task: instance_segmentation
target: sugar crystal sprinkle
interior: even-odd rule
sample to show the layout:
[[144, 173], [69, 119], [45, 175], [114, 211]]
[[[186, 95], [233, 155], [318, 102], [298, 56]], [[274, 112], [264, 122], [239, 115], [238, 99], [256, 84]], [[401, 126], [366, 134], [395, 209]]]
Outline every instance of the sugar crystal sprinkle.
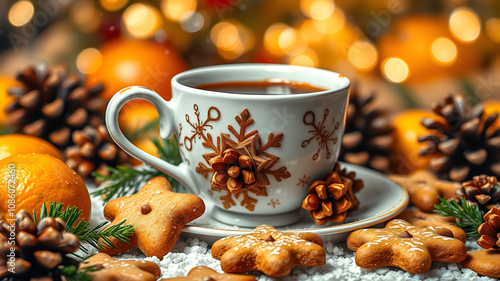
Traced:
[[[324, 266], [315, 268], [299, 267], [295, 268], [290, 275], [278, 279], [284, 281], [308, 280], [315, 281], [338, 280], [354, 281], [359, 280], [382, 281], [390, 280], [395, 281], [420, 281], [424, 280], [433, 281], [447, 280], [490, 281], [497, 280], [492, 278], [481, 276], [469, 269], [463, 268], [458, 264], [434, 263], [428, 272], [421, 274], [412, 274], [393, 267], [385, 267], [377, 269], [362, 269], [355, 265], [353, 252], [348, 249], [344, 243], [334, 244], [327, 242], [324, 246], [326, 254], [326, 262]], [[186, 276], [192, 268], [199, 265], [210, 267], [218, 272], [223, 273], [218, 260], [212, 258], [209, 244], [197, 238], [185, 238], [181, 237], [171, 253], [169, 253], [161, 260], [157, 257], [146, 258], [139, 250], [134, 249], [114, 258], [121, 259], [139, 259], [154, 262], [160, 266], [162, 273], [161, 278], [166, 278]], [[103, 204], [100, 197], [93, 197], [91, 223], [97, 224], [104, 220], [102, 209]], [[276, 281], [277, 279], [266, 276], [257, 272], [249, 273], [262, 281]], [[475, 241], [470, 240], [466, 244], [468, 251], [481, 249]], [[76, 251], [79, 256], [86, 256], [82, 251]], [[90, 254], [94, 253], [92, 249]]]

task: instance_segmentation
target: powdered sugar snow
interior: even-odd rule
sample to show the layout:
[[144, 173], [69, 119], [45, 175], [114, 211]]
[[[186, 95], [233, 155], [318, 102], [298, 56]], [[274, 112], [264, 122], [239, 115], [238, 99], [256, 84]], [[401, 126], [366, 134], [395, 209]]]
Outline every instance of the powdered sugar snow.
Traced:
[[[319, 267], [295, 267], [290, 275], [280, 278], [272, 278], [255, 271], [244, 273], [250, 274], [263, 281], [278, 280], [288, 281], [303, 280], [319, 281], [328, 280], [359, 280], [382, 281], [424, 280], [429, 281], [452, 280], [483, 281], [496, 279], [480, 276], [471, 270], [464, 268], [459, 264], [434, 262], [430, 270], [423, 274], [412, 274], [394, 267], [385, 267], [377, 269], [364, 269], [356, 266], [354, 259], [354, 253], [347, 248], [345, 243], [333, 244], [328, 242], [324, 246], [326, 253], [326, 265]], [[188, 238], [181, 237], [172, 251], [161, 260], [157, 257], [146, 257], [137, 249], [133, 249], [114, 258], [123, 259], [142, 259], [154, 262], [160, 266], [163, 278], [186, 276], [193, 267], [200, 266], [206, 266], [222, 273], [220, 262], [212, 257], [210, 247], [207, 242], [194, 238]], [[104, 220], [103, 213], [103, 201], [98, 197], [92, 197], [92, 218], [91, 223], [95, 225]], [[468, 241], [466, 245], [468, 250], [476, 250], [481, 248], [473, 241]], [[84, 255], [80, 250], [77, 254]]]

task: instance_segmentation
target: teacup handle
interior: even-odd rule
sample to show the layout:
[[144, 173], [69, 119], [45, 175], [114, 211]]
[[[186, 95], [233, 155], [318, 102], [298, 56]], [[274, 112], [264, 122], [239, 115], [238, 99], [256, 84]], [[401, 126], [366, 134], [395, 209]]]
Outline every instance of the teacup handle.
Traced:
[[132, 86], [121, 90], [114, 95], [109, 102], [106, 109], [105, 118], [106, 125], [110, 135], [117, 145], [123, 149], [127, 153], [133, 157], [171, 176], [178, 181], [184, 186], [193, 194], [199, 194], [199, 189], [190, 174], [185, 161], [176, 166], [145, 152], [130, 142], [125, 136], [119, 127], [118, 118], [119, 113], [123, 105], [129, 101], [139, 99], [148, 101], [153, 104], [159, 114], [160, 126], [160, 138], [165, 139], [170, 138], [174, 132], [176, 127], [173, 107], [159, 95], [155, 92], [146, 88], [137, 86]]

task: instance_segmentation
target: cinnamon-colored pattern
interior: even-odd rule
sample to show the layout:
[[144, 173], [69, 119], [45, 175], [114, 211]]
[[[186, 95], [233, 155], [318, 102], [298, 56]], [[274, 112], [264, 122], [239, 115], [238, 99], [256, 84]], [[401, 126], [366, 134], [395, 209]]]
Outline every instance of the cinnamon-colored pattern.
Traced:
[[[250, 117], [249, 109], [244, 109], [235, 119], [239, 126], [239, 130], [235, 129], [232, 125], [228, 125], [228, 129], [231, 134], [222, 133], [214, 139], [210, 133], [206, 132], [208, 128], [212, 128], [209, 121], [217, 121], [220, 117], [220, 111], [214, 107], [209, 107], [206, 121], [201, 121], [199, 117], [198, 106], [194, 106], [197, 123], [191, 123], [186, 115], [186, 120], [193, 128], [193, 135], [184, 139], [184, 147], [190, 151], [196, 138], [203, 139], [202, 146], [211, 149], [213, 152], [203, 154], [206, 163], [199, 162], [196, 171], [207, 179], [211, 172], [211, 191], [227, 191], [225, 195], [219, 196], [224, 208], [228, 209], [236, 205], [234, 198], [239, 199], [242, 195], [241, 206], [253, 212], [258, 199], [249, 195], [262, 196], [268, 196], [266, 187], [270, 184], [268, 176], [272, 176], [278, 182], [291, 176], [285, 165], [275, 169], [274, 167], [281, 158], [266, 151], [272, 147], [281, 147], [281, 141], [284, 137], [283, 133], [268, 133], [267, 142], [263, 143], [257, 129], [247, 132], [247, 128], [254, 123], [254, 119]], [[211, 115], [216, 113], [215, 118]]]
[[329, 130], [325, 124], [327, 116], [329, 115], [329, 110], [325, 108], [322, 121], [316, 123], [315, 113], [311, 111], [306, 112], [303, 117], [304, 124], [312, 127], [313, 128], [307, 132], [313, 135], [308, 139], [302, 142], [302, 146], [303, 148], [307, 147], [310, 143], [316, 140], [319, 147], [317, 151], [312, 158], [314, 160], [318, 160], [320, 152], [324, 149], [326, 152], [325, 158], [328, 159], [331, 157], [331, 153], [329, 145], [330, 141], [334, 145], [338, 142], [338, 137], [333, 134], [338, 131], [339, 126], [339, 122], [333, 119], [334, 125], [333, 129]]

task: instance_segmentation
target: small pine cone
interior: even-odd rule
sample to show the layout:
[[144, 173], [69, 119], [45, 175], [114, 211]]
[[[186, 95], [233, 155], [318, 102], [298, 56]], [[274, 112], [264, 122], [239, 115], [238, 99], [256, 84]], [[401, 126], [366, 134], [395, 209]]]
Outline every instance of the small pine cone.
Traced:
[[351, 88], [346, 120], [345, 129], [342, 142], [339, 160], [354, 164], [368, 167], [383, 172], [387, 172], [390, 168], [392, 164], [392, 151], [391, 147], [394, 141], [391, 133], [393, 129], [386, 111], [373, 108], [372, 103], [375, 97], [374, 93], [366, 97], [359, 96], [356, 86]]
[[316, 181], [312, 183], [308, 189], [308, 195], [304, 200], [302, 206], [306, 210], [310, 211], [312, 218], [317, 225], [322, 225], [329, 221], [340, 223], [344, 220], [347, 214], [347, 211], [357, 207], [359, 203], [355, 197], [353, 191], [353, 180], [350, 178], [341, 176], [338, 172], [334, 171], [326, 175], [325, 179], [321, 181]]
[[485, 222], [479, 226], [478, 231], [481, 236], [477, 241], [478, 245], [486, 249], [493, 248], [499, 250], [500, 244], [499, 238], [500, 232], [500, 207], [492, 207], [483, 217]]
[[244, 188], [249, 187], [256, 183], [255, 175], [253, 169], [252, 159], [247, 155], [240, 155], [235, 149], [228, 148], [219, 156], [210, 159], [210, 164], [214, 171], [211, 181], [212, 185], [220, 187], [227, 187], [232, 194]]
[[45, 63], [41, 63], [35, 66], [28, 66], [17, 74], [16, 78], [22, 86], [14, 86], [8, 89], [8, 94], [14, 98], [13, 102], [7, 105], [5, 109], [7, 114], [6, 121], [6, 127], [12, 128], [14, 132], [37, 136], [50, 142], [60, 149], [71, 145], [71, 135], [74, 130], [80, 129], [89, 124], [96, 126], [103, 120], [106, 101], [99, 96], [103, 89], [102, 84], [89, 88], [84, 87], [83, 79], [79, 75], [70, 73], [66, 66], [59, 65], [49, 69]]
[[450, 95], [445, 99], [444, 103], [433, 106], [433, 111], [442, 117], [441, 119], [422, 118], [421, 124], [428, 129], [440, 133], [419, 136], [417, 141], [427, 143], [426, 147], [422, 148], [418, 153], [422, 156], [431, 156], [430, 167], [436, 174], [442, 178], [460, 182], [471, 179], [475, 175], [484, 173], [495, 176], [500, 176], [500, 136], [500, 129], [488, 130], [498, 117], [496, 112], [484, 117], [484, 107], [480, 104], [472, 108], [467, 107], [462, 97], [454, 95]]
[[79, 262], [65, 255], [75, 252], [80, 246], [79, 238], [75, 235], [65, 231], [66, 225], [64, 221], [60, 218], [55, 219], [50, 217], [43, 218], [37, 225], [27, 211], [21, 210], [16, 215], [16, 221], [14, 225], [2, 220], [0, 222], [0, 259], [0, 280], [18, 280], [22, 281], [35, 280], [61, 280], [59, 268], [71, 265], [77, 266]]
[[464, 197], [465, 199], [473, 204], [477, 204], [482, 210], [487, 211], [496, 205], [500, 204], [500, 192], [496, 177], [492, 176], [488, 176], [483, 174], [483, 175], [473, 177], [473, 180], [462, 182], [462, 187], [457, 190], [456, 194], [459, 198]]
[[72, 135], [73, 145], [67, 148], [64, 152], [66, 159], [66, 164], [75, 170], [82, 178], [86, 178], [90, 175], [92, 171], [96, 171], [104, 175], [108, 175], [109, 173], [105, 166], [117, 167], [115, 166], [127, 166], [130, 164], [131, 158], [112, 141], [104, 124], [101, 124], [96, 127], [87, 126], [81, 130], [75, 131]]
[[352, 186], [353, 188], [353, 192], [355, 193], [359, 191], [364, 187], [364, 183], [363, 180], [359, 179], [356, 178], [356, 173], [352, 171], [350, 172], [348, 172], [346, 168], [341, 169], [339, 162], [336, 162], [334, 169], [335, 172], [339, 173], [342, 177], [346, 177], [351, 179], [353, 182]]

